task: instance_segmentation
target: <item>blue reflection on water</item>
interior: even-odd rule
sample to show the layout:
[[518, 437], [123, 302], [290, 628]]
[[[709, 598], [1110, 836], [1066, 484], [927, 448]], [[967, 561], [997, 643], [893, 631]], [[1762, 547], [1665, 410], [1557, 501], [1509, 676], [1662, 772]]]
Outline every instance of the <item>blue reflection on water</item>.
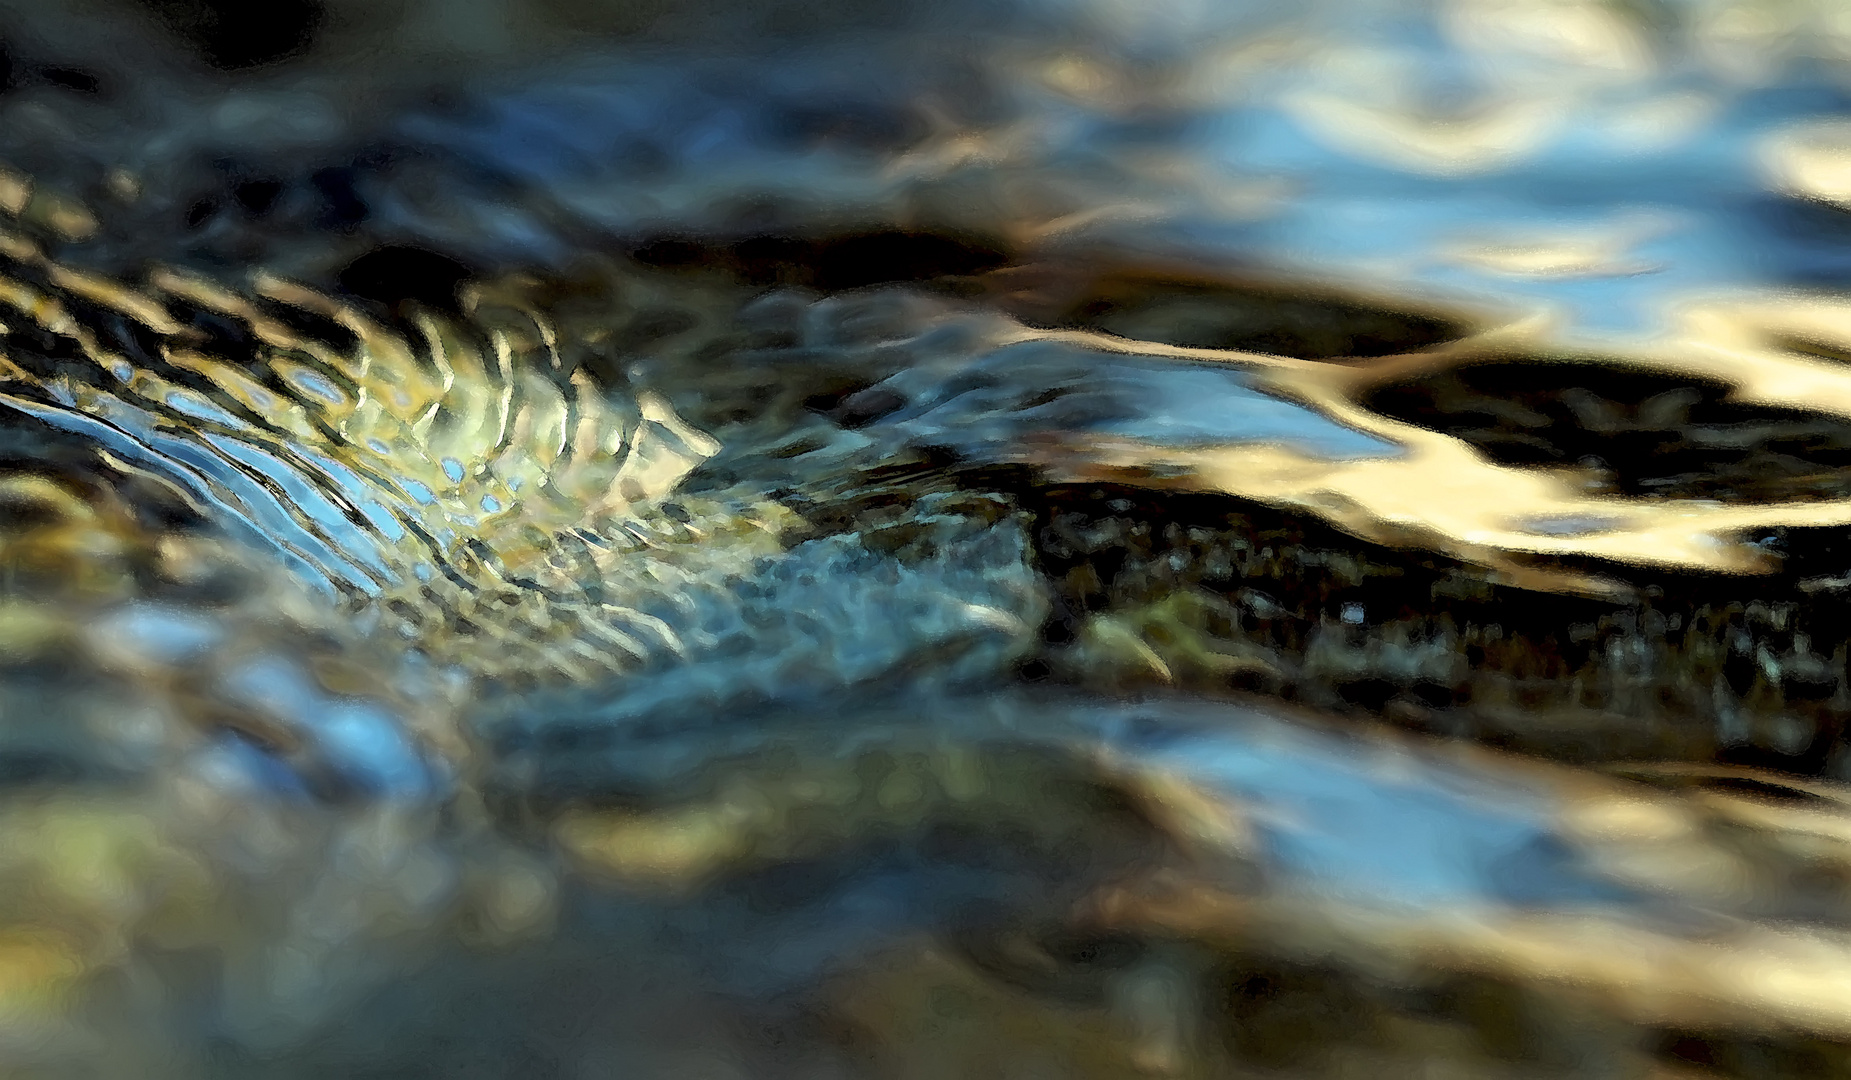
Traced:
[[[1376, 104], [1356, 80], [1303, 59], [1243, 94], [1135, 108], [1092, 108], [1039, 90], [1027, 74], [999, 109], [1028, 125], [1035, 160], [1024, 173], [1089, 180], [1092, 202], [1155, 200], [1170, 209], [1101, 231], [1102, 236], [1432, 293], [1457, 293], [1552, 305], [1590, 332], [1649, 333], [1662, 321], [1664, 302], [1697, 290], [1729, 286], [1851, 282], [1851, 246], [1824, 223], [1838, 218], [1794, 207], [1769, 192], [1756, 157], [1761, 139], [1785, 121], [1851, 113], [1851, 95], [1824, 75], [1800, 71], [1764, 89], [1734, 86], [1686, 62], [1564, 91], [1537, 144], [1501, 163], [1475, 163], [1460, 176], [1387, 165], [1319, 136], [1290, 103], [1293, 92], [1313, 89]], [[951, 75], [920, 62], [880, 63], [891, 43], [864, 42], [865, 49], [823, 45], [730, 63], [666, 53], [640, 58], [615, 52], [522, 84], [482, 90], [469, 108], [412, 115], [399, 128], [406, 137], [552, 197], [619, 234], [703, 208], [672, 206], [720, 176], [761, 193], [812, 191], [849, 218], [901, 191], [884, 163], [929, 136], [918, 103], [950, 98]], [[1311, 33], [1401, 53], [1419, 90], [1429, 98], [1469, 100], [1484, 88], [1483, 57], [1462, 57], [1427, 18], [1365, 10]], [[1642, 215], [1657, 222], [1622, 244], [1617, 270], [1529, 277], [1461, 265], [1445, 251], [1464, 236], [1626, 232], [1625, 221]], [[1168, 154], [1209, 178], [1204, 191], [1156, 187], [1121, 170], [1124, 158]], [[1211, 205], [1222, 189], [1257, 180], [1287, 181], [1292, 193], [1260, 214], [1231, 217]], [[1686, 118], [1639, 119], [1667, 102], [1691, 113]], [[1014, 165], [1005, 158], [972, 167], [1004, 174]], [[945, 183], [966, 183], [950, 168]]]
[[432, 792], [432, 774], [404, 731], [404, 720], [375, 702], [334, 696], [319, 688], [301, 668], [279, 656], [259, 656], [226, 675], [225, 686], [233, 695], [265, 710], [299, 730], [313, 734], [315, 746], [335, 772], [369, 792], [388, 797], [416, 799]]
[[1144, 767], [1170, 771], [1229, 797], [1253, 823], [1269, 858], [1320, 892], [1371, 905], [1422, 908], [1434, 905], [1570, 907], [1630, 900], [1629, 894], [1587, 869], [1554, 830], [1555, 800], [1537, 791], [1421, 757], [1267, 722], [1238, 707], [1185, 706], [1180, 713], [1158, 701], [1134, 709], [1132, 719], [1107, 726], [1114, 743], [1123, 747]]

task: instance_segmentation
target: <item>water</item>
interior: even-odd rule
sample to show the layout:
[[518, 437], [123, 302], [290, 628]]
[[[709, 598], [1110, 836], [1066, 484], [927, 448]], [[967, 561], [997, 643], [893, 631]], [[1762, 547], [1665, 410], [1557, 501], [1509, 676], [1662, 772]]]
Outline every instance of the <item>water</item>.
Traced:
[[0, 1059], [25, 1075], [1389, 1075], [1449, 1068], [1470, 1075], [1826, 1074], [1846, 1069], [1845, 711], [1846, 337], [1838, 115], [1848, 25], [1830, 4], [1120, 4], [1077, 0], [976, 9], [558, 4], [280, 6], [261, 34], [216, 4], [6, 9], [12, 84], [0, 101], [5, 441], [0, 447], [0, 803]]

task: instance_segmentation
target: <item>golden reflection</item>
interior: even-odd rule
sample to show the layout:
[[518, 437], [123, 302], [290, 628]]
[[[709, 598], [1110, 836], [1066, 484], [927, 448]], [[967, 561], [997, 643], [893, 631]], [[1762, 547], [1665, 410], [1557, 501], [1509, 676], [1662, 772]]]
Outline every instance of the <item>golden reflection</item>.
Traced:
[[1291, 112], [1323, 141], [1345, 153], [1408, 170], [1442, 176], [1488, 172], [1508, 166], [1534, 153], [1561, 130], [1569, 115], [1564, 103], [1546, 98], [1515, 97], [1478, 103], [1468, 113], [1447, 114], [1406, 107], [1386, 106], [1329, 93], [1306, 90], [1287, 102]]
[[1463, 236], [1441, 248], [1441, 256], [1461, 265], [1510, 277], [1567, 278], [1622, 276], [1653, 272], [1663, 265], [1634, 256], [1632, 249], [1668, 230], [1665, 223], [1643, 216], [1633, 219], [1616, 221], [1602, 228], [1586, 230], [1557, 229], [1508, 234]]
[[[1227, 365], [1253, 374], [1258, 384], [1400, 448], [1398, 453], [1336, 461], [1281, 445], [1243, 444], [1199, 448], [1150, 445], [1133, 439], [1048, 433], [1013, 454], [1047, 468], [1054, 480], [1126, 480], [1180, 490], [1216, 490], [1316, 514], [1359, 536], [1385, 543], [1422, 545], [1501, 572], [1528, 587], [1602, 591], [1612, 586], [1582, 574], [1539, 569], [1521, 556], [1582, 557], [1622, 564], [1754, 574], [1774, 566], [1742, 537], [1762, 528], [1851, 524], [1851, 498], [1745, 505], [1697, 499], [1629, 498], [1589, 493], [1565, 473], [1498, 465], [1458, 438], [1380, 416], [1359, 403], [1372, 390], [1486, 360], [1529, 355], [1540, 365], [1579, 361], [1574, 350], [1553, 344], [1549, 319], [1541, 314], [1482, 328], [1468, 337], [1415, 352], [1335, 364], [1250, 353], [1167, 345], [1084, 331], [1022, 331], [1014, 340], [1057, 340], [1101, 351], [1161, 358], [1182, 365]], [[1687, 333], [1648, 347], [1604, 353], [1598, 362], [1616, 373], [1637, 372], [1727, 385], [1729, 401], [1851, 420], [1851, 372], [1819, 351], [1851, 346], [1851, 319], [1838, 301], [1795, 297], [1756, 304], [1692, 305], [1682, 310]], [[1779, 347], [1783, 340], [1815, 342], [1810, 356]], [[1574, 529], [1537, 527], [1554, 521], [1587, 523]]]
[[1841, 206], [1851, 204], [1851, 122], [1840, 120], [1818, 120], [1791, 125], [1768, 137], [1762, 147], [1762, 165], [1773, 186], [1785, 194]]

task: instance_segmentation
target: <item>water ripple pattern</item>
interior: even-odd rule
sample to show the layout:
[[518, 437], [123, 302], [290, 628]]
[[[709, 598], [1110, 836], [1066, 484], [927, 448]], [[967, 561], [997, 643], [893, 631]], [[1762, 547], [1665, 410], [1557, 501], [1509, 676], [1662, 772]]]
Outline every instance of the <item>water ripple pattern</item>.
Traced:
[[[412, 317], [418, 336], [411, 341], [345, 305], [280, 280], [259, 278], [249, 299], [180, 273], [157, 271], [144, 292], [52, 267], [17, 240], [0, 287], [6, 326], [4, 403], [56, 426], [81, 433], [183, 488], [218, 524], [266, 547], [323, 593], [391, 612], [394, 598], [408, 598], [458, 632], [498, 638], [496, 649], [516, 649], [565, 610], [585, 615], [553, 665], [623, 668], [680, 644], [662, 621], [603, 597], [612, 561], [688, 531], [651, 507], [718, 444], [681, 421], [658, 397], [610, 393], [588, 370], [562, 365], [546, 321], [535, 313], [503, 311], [468, 324], [421, 313]], [[213, 337], [178, 321], [175, 312], [210, 315], [237, 329]], [[318, 319], [334, 343], [291, 328]]]

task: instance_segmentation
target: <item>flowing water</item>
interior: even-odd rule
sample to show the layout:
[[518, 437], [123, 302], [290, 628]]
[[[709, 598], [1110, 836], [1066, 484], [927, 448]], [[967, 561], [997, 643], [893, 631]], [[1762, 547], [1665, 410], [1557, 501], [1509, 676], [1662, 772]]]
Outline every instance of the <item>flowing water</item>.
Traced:
[[1036, 0], [998, 5], [286, 0], [257, 12], [211, 0], [70, 0], [0, 7], [0, 1068], [19, 1077], [1823, 1076], [1851, 1072], [1851, 619], [1851, 302], [1846, 302], [1851, 20], [1829, 2], [1368, 0], [1292, 5]]

